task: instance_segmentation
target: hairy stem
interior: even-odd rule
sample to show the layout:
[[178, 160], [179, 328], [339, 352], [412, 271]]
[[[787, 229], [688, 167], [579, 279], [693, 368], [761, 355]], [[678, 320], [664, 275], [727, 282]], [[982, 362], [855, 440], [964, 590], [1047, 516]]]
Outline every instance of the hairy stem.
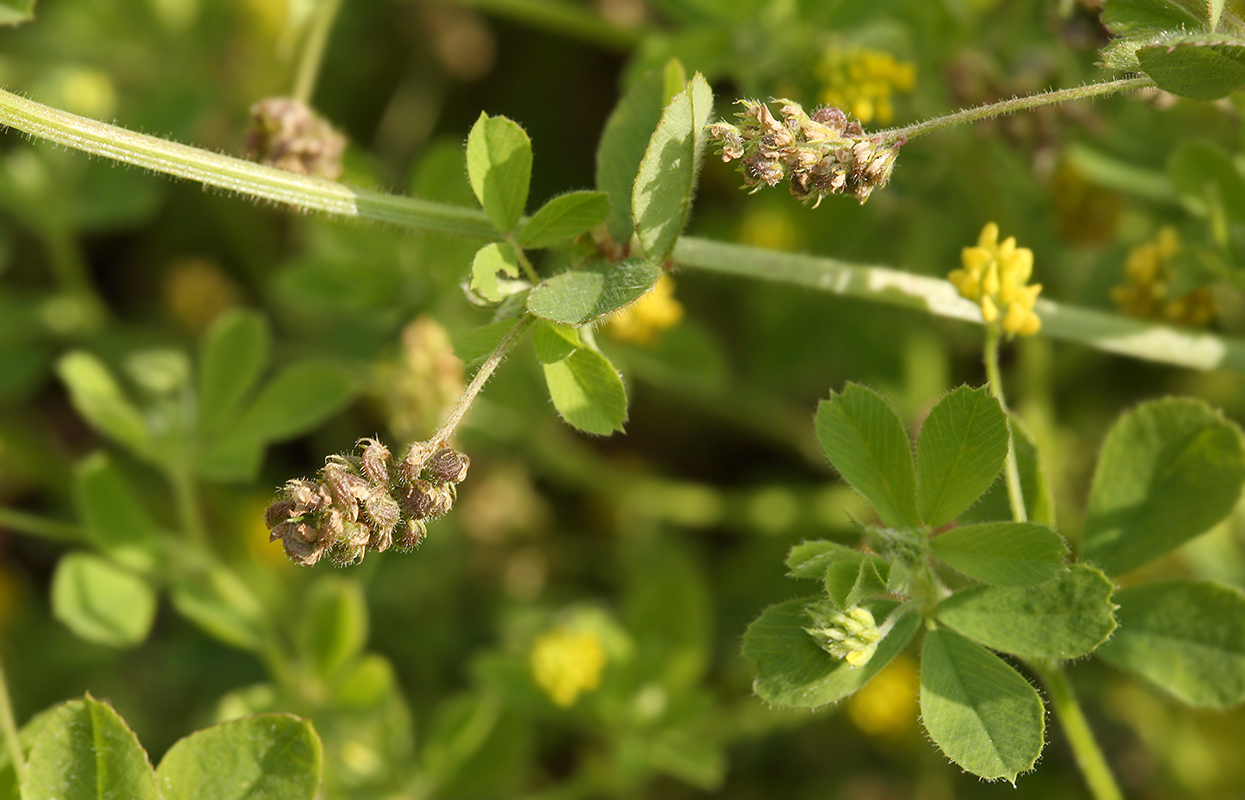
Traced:
[[1043, 106], [1075, 100], [1087, 99], [1135, 89], [1153, 87], [1153, 81], [1145, 77], [1120, 79], [1020, 97], [968, 109], [901, 128], [879, 131], [876, 135], [888, 141], [909, 141], [920, 136], [939, 130]]
[[482, 211], [423, 201], [413, 198], [351, 188], [332, 181], [302, 175], [154, 137], [61, 111], [0, 89], [0, 123], [43, 139], [103, 157], [259, 199], [290, 205], [302, 211], [313, 211], [493, 241], [499, 237]]
[[310, 107], [331, 30], [341, 6], [341, 0], [321, 0], [314, 12], [305, 37], [294, 82], [293, 97]]
[[19, 789], [24, 782], [25, 768], [25, 762], [7, 684], [2, 657], [0, 657], [0, 731], [4, 736]]
[[1008, 448], [1004, 464], [1004, 472], [1009, 501], [1014, 521], [1019, 522], [1026, 522], [1028, 518], [1016, 459], [1015, 436], [1011, 429], [1011, 416], [1005, 397], [998, 360], [1000, 333], [995, 325], [990, 324], [986, 326], [986, 341], [984, 349], [984, 360], [990, 393], [999, 403], [1007, 417], [1008, 429]]
[[1095, 800], [1123, 800], [1123, 795], [1090, 728], [1061, 663], [1034, 660], [1025, 662], [1039, 677], [1049, 693], [1054, 711], [1062, 726], [1079, 768]]
[[445, 443], [452, 437], [476, 398], [494, 371], [517, 342], [522, 334], [535, 318], [530, 315], [524, 315], [515, 325], [483, 363], [449, 414], [429, 439], [432, 444]]

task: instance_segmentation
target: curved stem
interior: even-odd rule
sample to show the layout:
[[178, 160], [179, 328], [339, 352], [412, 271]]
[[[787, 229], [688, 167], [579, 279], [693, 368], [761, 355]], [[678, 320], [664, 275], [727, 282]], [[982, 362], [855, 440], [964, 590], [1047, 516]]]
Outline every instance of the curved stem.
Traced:
[[1008, 426], [1008, 448], [1004, 464], [1004, 472], [1009, 501], [1014, 521], [1019, 522], [1027, 522], [1027, 513], [1017, 464], [1014, 434], [1011, 429], [1011, 414], [1006, 402], [998, 360], [999, 341], [1001, 337], [997, 327], [992, 324], [986, 324], [986, 341], [984, 351], [984, 359], [990, 393], [999, 403], [1006, 417]]
[[198, 495], [198, 488], [192, 470], [187, 466], [179, 464], [168, 470], [166, 474], [172, 486], [180, 526], [189, 540], [201, 548], [204, 553], [212, 554], [209, 538], [205, 527]]
[[341, 6], [341, 0], [320, 0], [311, 20], [303, 44], [293, 88], [293, 97], [310, 107], [330, 33]]
[[21, 533], [48, 539], [70, 542], [79, 542], [83, 540], [84, 536], [82, 529], [76, 525], [50, 520], [44, 518], [7, 508], [0, 507], [0, 526]]
[[446, 442], [452, 437], [476, 398], [493, 372], [517, 342], [521, 334], [536, 319], [530, 315], [524, 315], [515, 325], [483, 363], [449, 414], [433, 434], [428, 441], [434, 444]]
[[2, 657], [0, 657], [0, 731], [4, 736], [14, 770], [18, 789], [23, 785], [25, 773], [25, 761], [14, 716], [5, 674]]
[[952, 114], [918, 123], [902, 128], [882, 130], [873, 135], [889, 141], [910, 141], [915, 138], [941, 129], [1014, 113], [1023, 110], [1075, 100], [1092, 98], [1130, 90], [1155, 86], [1153, 81], [1145, 77], [1120, 79], [1020, 97], [963, 110]]
[[524, 250], [518, 243], [517, 238], [511, 233], [505, 235], [505, 241], [511, 245], [515, 253], [520, 266], [526, 278], [534, 285], [540, 283], [541, 279]]
[[1062, 726], [1079, 768], [1095, 800], [1123, 800], [1123, 795], [1090, 728], [1061, 663], [1034, 660], [1025, 662], [1039, 677], [1047, 689], [1055, 714]]

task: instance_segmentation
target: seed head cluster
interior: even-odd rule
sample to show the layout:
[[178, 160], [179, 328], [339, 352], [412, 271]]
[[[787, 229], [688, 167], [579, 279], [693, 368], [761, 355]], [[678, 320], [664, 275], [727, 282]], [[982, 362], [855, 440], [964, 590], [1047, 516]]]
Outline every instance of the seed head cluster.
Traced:
[[368, 550], [382, 552], [391, 548], [404, 553], [417, 547], [427, 533], [426, 522], [448, 513], [456, 497], [456, 486], [465, 479], [471, 459], [447, 446], [417, 442], [411, 445], [403, 459], [395, 465], [387, 447], [374, 439], [363, 439], [358, 444], [359, 456], [331, 455], [315, 480], [297, 479], [287, 482], [277, 499], [265, 511], [265, 521], [271, 533], [270, 541], [281, 541], [287, 555], [297, 563], [311, 567], [326, 555], [337, 567], [359, 564]]
[[867, 136], [858, 121], [851, 119], [840, 109], [831, 107], [818, 108], [810, 115], [796, 102], [780, 99], [782, 121], [776, 119], [767, 104], [749, 100], [737, 101], [744, 109], [737, 114], [739, 125], [720, 121], [709, 125], [709, 137], [718, 144], [723, 161], [739, 160], [745, 186], [754, 192], [763, 185], [774, 186], [786, 179], [794, 196], [816, 207], [827, 194], [846, 194], [864, 204], [874, 189], [887, 185], [903, 140], [896, 141], [880, 136]]

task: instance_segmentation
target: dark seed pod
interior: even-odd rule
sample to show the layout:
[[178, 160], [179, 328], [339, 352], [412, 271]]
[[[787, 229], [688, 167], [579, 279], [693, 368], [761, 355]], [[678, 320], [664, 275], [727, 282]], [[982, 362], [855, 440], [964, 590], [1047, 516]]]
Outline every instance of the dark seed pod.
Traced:
[[359, 501], [367, 497], [371, 490], [369, 484], [360, 476], [349, 471], [347, 466], [339, 462], [331, 462], [322, 469], [323, 480], [333, 499], [333, 504], [340, 509], [346, 518], [352, 522], [357, 521]]
[[297, 516], [316, 511], [329, 505], [331, 500], [325, 491], [323, 486], [317, 483], [302, 479], [288, 481], [285, 487], [285, 491], [288, 497], [293, 503], [292, 516]]
[[285, 500], [279, 500], [269, 505], [265, 511], [265, 522], [266, 526], [270, 531], [274, 529], [279, 525], [294, 516], [292, 513], [295, 505], [293, 501], [287, 499]]
[[428, 462], [425, 468], [432, 478], [441, 483], [460, 483], [465, 479], [470, 463], [469, 457], [451, 448], [442, 448], [435, 453]]
[[402, 521], [394, 535], [393, 548], [398, 552], [408, 552], [418, 547], [426, 534], [426, 525], [422, 520], [414, 519], [408, 519]]
[[352, 544], [348, 542], [339, 543], [328, 551], [330, 559], [335, 566], [344, 567], [356, 565], [362, 561], [367, 549], [366, 542], [356, 544]]
[[364, 447], [361, 458], [361, 469], [364, 475], [375, 484], [388, 485], [392, 466], [392, 456], [387, 447], [375, 439], [363, 439], [358, 443]]
[[345, 519], [341, 511], [336, 508], [331, 508], [323, 515], [320, 532], [321, 538], [326, 547], [331, 547], [344, 538], [344, 529]]
[[404, 489], [399, 497], [399, 504], [403, 513], [408, 517], [415, 520], [421, 520], [432, 515], [437, 506], [436, 491], [432, 484], [427, 481], [417, 479], [410, 482]]
[[376, 552], [383, 552], [389, 549], [392, 544], [393, 538], [393, 526], [386, 529], [373, 528], [367, 547]]
[[382, 489], [374, 489], [373, 493], [364, 502], [364, 512], [370, 525], [376, 530], [391, 531], [398, 522], [401, 516], [401, 509], [397, 501]]
[[324, 551], [323, 548], [308, 542], [297, 536], [287, 536], [281, 540], [286, 554], [291, 560], [304, 566], [311, 566], [317, 563]]

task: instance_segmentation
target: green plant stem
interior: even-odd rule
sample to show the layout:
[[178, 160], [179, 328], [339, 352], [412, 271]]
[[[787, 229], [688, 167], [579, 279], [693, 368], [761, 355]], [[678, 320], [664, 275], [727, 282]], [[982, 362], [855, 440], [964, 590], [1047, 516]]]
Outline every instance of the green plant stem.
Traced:
[[320, 0], [309, 23], [301, 51], [293, 89], [293, 97], [306, 105], [310, 106], [331, 31], [341, 6], [341, 0]]
[[1060, 721], [1079, 768], [1095, 800], [1123, 800], [1123, 795], [1090, 728], [1062, 665], [1057, 662], [1035, 660], [1025, 662], [1039, 677], [1047, 689], [1056, 716]]
[[879, 131], [875, 135], [890, 141], [908, 141], [939, 130], [1043, 106], [1076, 100], [1087, 99], [1135, 89], [1154, 87], [1154, 82], [1144, 76], [1089, 84], [1072, 88], [1039, 93], [975, 107], [901, 128]]
[[1004, 472], [1009, 501], [1014, 521], [1019, 522], [1027, 522], [1027, 512], [1020, 480], [1016, 456], [1015, 437], [1011, 427], [1011, 416], [1006, 400], [999, 366], [998, 355], [1001, 336], [996, 325], [987, 324], [984, 352], [984, 360], [990, 393], [999, 403], [1008, 419], [1008, 448], [1004, 464]]
[[517, 239], [513, 233], [505, 235], [505, 240], [513, 248], [520, 266], [526, 278], [533, 284], [539, 284], [541, 279], [524, 250], [518, 243]]
[[252, 197], [293, 206], [300, 210], [326, 213], [397, 225], [402, 227], [489, 240], [500, 238], [482, 211], [353, 188], [331, 181], [302, 175], [138, 133], [55, 109], [0, 89], [0, 124], [84, 152]]
[[78, 542], [83, 540], [84, 536], [81, 528], [70, 524], [49, 520], [44, 518], [7, 508], [0, 507], [0, 527], [21, 533], [47, 539], [70, 542]]
[[581, 41], [586, 42], [619, 52], [627, 52], [639, 46], [643, 39], [643, 31], [618, 28], [583, 7], [564, 2], [551, 2], [547, 0], [453, 0], [459, 5], [506, 17], [518, 22]]
[[172, 486], [180, 526], [189, 540], [199, 547], [207, 556], [213, 553], [204, 523], [197, 484], [190, 464], [183, 463], [175, 465], [165, 473]]
[[[964, 298], [948, 281], [883, 267], [848, 263], [830, 258], [780, 252], [684, 236], [677, 242], [672, 259], [681, 267], [787, 284], [833, 294], [908, 308], [930, 315], [983, 325], [979, 306]], [[1201, 370], [1224, 369], [1245, 372], [1245, 341], [1199, 331], [1188, 331], [1040, 299], [1034, 308], [1042, 319], [1042, 335], [1076, 342], [1111, 353]]]
[[435, 445], [446, 442], [452, 437], [476, 398], [494, 371], [517, 342], [522, 334], [535, 318], [530, 315], [524, 315], [500, 342], [481, 366], [451, 411], [430, 438], [429, 442]]
[[5, 674], [2, 655], [0, 658], [0, 729], [3, 733], [14, 770], [19, 789], [24, 782], [25, 768], [25, 763], [7, 684], [7, 679]]

